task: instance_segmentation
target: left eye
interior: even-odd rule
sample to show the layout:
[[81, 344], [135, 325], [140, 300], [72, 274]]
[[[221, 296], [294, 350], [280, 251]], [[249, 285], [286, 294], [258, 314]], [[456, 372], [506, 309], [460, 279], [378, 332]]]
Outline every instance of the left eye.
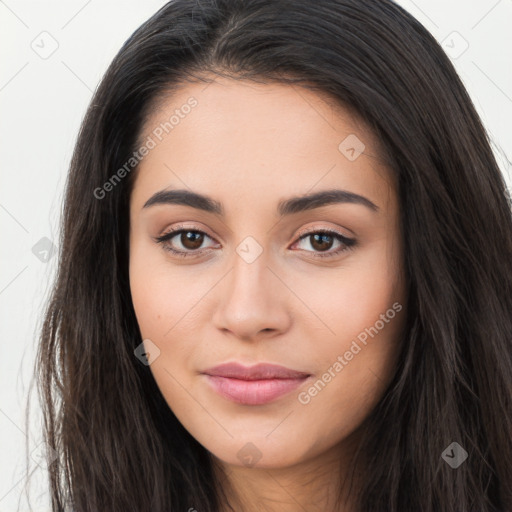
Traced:
[[[200, 230], [182, 228], [178, 228], [154, 239], [157, 243], [161, 243], [164, 249], [179, 257], [189, 257], [196, 256], [204, 242], [206, 238], [213, 239], [204, 232]], [[331, 257], [349, 249], [356, 244], [356, 240], [347, 237], [335, 231], [327, 230], [319, 230], [303, 234], [293, 245], [309, 240], [309, 245], [314, 249], [311, 251], [306, 249], [306, 252], [312, 252], [316, 254], [316, 257]], [[172, 240], [178, 237], [178, 241], [181, 246], [177, 248], [173, 246]], [[335, 240], [340, 244], [336, 250], [330, 251]]]
[[[356, 244], [356, 240], [346, 237], [335, 231], [327, 230], [329, 231], [316, 231], [307, 233], [300, 237], [298, 243], [305, 241], [309, 241], [309, 245], [316, 251], [321, 252], [316, 256], [323, 257], [328, 257], [339, 254], [342, 252], [347, 250]], [[335, 240], [339, 243], [338, 249], [328, 252], [332, 247]]]

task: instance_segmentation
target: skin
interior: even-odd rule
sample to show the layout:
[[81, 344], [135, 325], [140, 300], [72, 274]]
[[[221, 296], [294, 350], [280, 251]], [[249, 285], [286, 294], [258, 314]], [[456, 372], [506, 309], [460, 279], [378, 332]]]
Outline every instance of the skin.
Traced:
[[[130, 202], [130, 285], [135, 312], [146, 347], [157, 346], [160, 352], [149, 367], [170, 408], [189, 432], [215, 457], [217, 475], [226, 474], [225, 489], [244, 511], [261, 510], [297, 511], [354, 510], [348, 499], [342, 508], [334, 508], [334, 496], [349, 468], [360, 425], [379, 401], [395, 369], [400, 335], [405, 319], [405, 282], [396, 185], [388, 168], [381, 162], [379, 142], [360, 120], [321, 94], [287, 84], [264, 84], [217, 77], [211, 84], [190, 83], [162, 101], [141, 130], [143, 140], [192, 96], [199, 102], [139, 163]], [[236, 404], [213, 391], [200, 371], [232, 360], [251, 366], [259, 362], [274, 363], [313, 375], [299, 388], [269, 404], [254, 406]], [[328, 189], [343, 189], [366, 197], [378, 207], [377, 212], [361, 204], [336, 203], [279, 218], [277, 203], [287, 198]], [[395, 302], [403, 306], [361, 349], [306, 405], [298, 400], [348, 350], [359, 335], [378, 321]], [[224, 205], [224, 216], [177, 204], [160, 204], [142, 208], [148, 199], [161, 189], [183, 188], [210, 196]], [[327, 259], [311, 237], [298, 237], [306, 229], [310, 234], [329, 228], [357, 241], [357, 245]], [[202, 244], [187, 244], [178, 234], [167, 245], [195, 256], [179, 259], [153, 239], [183, 224], [189, 231], [205, 231]], [[351, 133], [365, 144], [364, 152], [352, 161], [337, 147]], [[264, 251], [249, 264], [235, 249], [250, 235]], [[253, 465], [246, 463], [238, 455], [242, 449], [260, 459]], [[335, 238], [327, 240], [326, 251], [332, 253], [344, 245]]]

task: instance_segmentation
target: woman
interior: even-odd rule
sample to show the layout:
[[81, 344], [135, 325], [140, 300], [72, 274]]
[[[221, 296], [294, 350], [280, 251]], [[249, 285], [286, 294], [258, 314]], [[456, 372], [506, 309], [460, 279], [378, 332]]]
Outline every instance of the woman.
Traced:
[[53, 510], [108, 511], [384, 511], [460, 512], [512, 510], [512, 220], [510, 198], [478, 115], [453, 66], [433, 37], [409, 14], [390, 0], [225, 0], [193, 2], [170, 1], [132, 35], [111, 64], [93, 98], [79, 134], [67, 184], [58, 275], [41, 337], [37, 371], [45, 416], [45, 437], [57, 458], [50, 466]]

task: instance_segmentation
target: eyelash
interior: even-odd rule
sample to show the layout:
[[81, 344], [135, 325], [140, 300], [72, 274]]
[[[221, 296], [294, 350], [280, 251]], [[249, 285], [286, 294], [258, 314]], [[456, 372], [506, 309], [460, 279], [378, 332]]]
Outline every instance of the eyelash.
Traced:
[[[324, 229], [326, 230], [314, 230], [300, 233], [297, 242], [315, 234], [327, 235], [331, 235], [343, 244], [343, 246], [335, 251], [327, 253], [324, 253], [312, 251], [305, 251], [308, 252], [313, 252], [317, 258], [329, 258], [337, 256], [342, 253], [351, 249], [356, 245], [357, 241], [354, 239], [349, 238], [334, 230]], [[176, 228], [158, 237], [153, 238], [156, 242], [162, 244], [163, 249], [178, 257], [183, 258], [194, 257], [198, 255], [199, 250], [191, 251], [179, 251], [172, 248], [168, 242], [181, 233], [191, 232], [205, 235], [209, 238], [212, 238], [205, 232], [199, 229], [181, 226], [177, 226]]]

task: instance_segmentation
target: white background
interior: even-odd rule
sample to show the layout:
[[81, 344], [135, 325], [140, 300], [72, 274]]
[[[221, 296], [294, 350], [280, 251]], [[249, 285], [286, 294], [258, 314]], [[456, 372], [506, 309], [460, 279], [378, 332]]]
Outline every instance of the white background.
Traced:
[[[42, 310], [56, 266], [57, 258], [52, 256], [46, 264], [32, 252], [32, 247], [44, 237], [58, 244], [58, 226], [64, 185], [72, 150], [82, 118], [94, 90], [108, 65], [123, 43], [139, 25], [165, 3], [164, 1], [63, 0], [50, 2], [0, 0], [0, 47], [2, 51], [0, 74], [0, 102], [2, 111], [0, 126], [0, 234], [0, 512], [12, 512], [30, 510], [23, 495], [27, 477], [25, 462], [25, 443], [28, 435], [30, 451], [36, 449], [41, 441], [39, 412], [35, 387], [32, 392], [32, 418], [27, 429], [24, 414], [31, 382], [37, 337], [41, 324]], [[512, 183], [512, 131], [509, 126], [512, 112], [512, 0], [399, 0], [400, 4], [415, 16], [439, 41], [452, 46], [446, 49], [469, 92], [494, 144], [493, 148], [510, 187]], [[29, 457], [29, 471], [33, 470], [31, 500], [34, 511], [50, 511], [44, 471]], [[40, 38], [45, 38], [45, 49], [58, 44], [56, 51], [46, 59], [41, 58], [32, 47], [43, 45]]]

